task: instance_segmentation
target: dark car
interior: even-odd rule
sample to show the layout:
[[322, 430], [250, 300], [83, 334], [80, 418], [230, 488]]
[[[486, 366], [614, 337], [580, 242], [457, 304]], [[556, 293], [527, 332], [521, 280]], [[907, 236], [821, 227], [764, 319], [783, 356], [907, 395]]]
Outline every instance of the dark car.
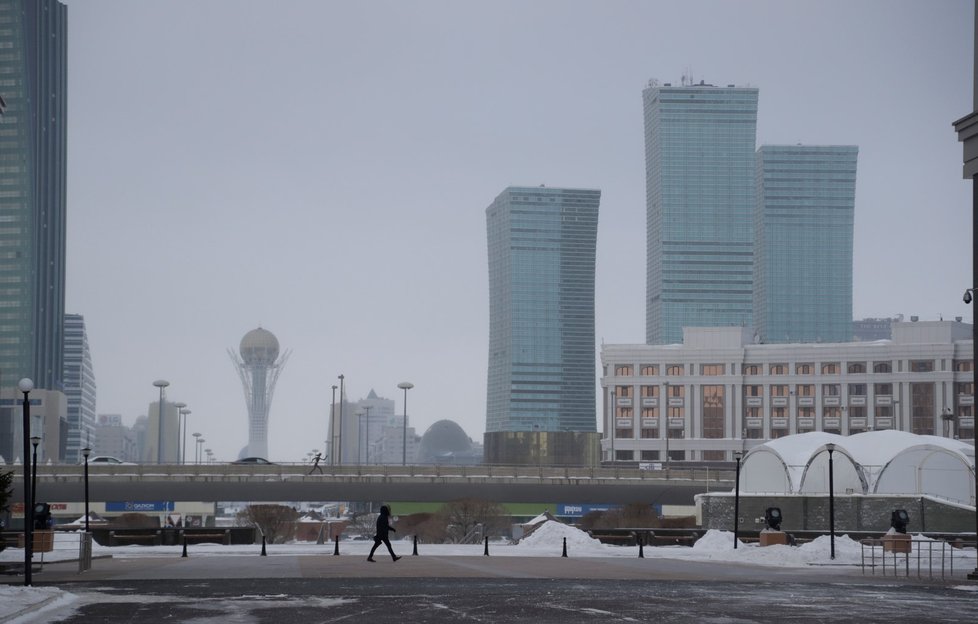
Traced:
[[236, 465], [275, 465], [275, 464], [262, 457], [246, 457], [233, 462], [232, 463]]

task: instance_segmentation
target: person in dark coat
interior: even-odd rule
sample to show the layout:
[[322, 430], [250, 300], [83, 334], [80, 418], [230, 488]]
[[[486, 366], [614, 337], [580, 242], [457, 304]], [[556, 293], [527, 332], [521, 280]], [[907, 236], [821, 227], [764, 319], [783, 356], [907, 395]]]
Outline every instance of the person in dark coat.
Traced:
[[385, 544], [394, 562], [400, 559], [393, 551], [389, 538], [389, 531], [397, 531], [390, 524], [389, 520], [390, 512], [390, 508], [385, 505], [381, 507], [376, 524], [376, 533], [374, 539], [374, 544], [366, 561], [374, 562], [373, 555], [381, 543]]

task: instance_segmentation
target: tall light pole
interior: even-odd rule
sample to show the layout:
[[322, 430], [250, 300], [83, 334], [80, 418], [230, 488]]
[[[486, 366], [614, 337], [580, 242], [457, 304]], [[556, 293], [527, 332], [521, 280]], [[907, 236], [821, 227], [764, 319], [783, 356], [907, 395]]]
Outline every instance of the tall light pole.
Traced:
[[33, 381], [28, 378], [22, 378], [18, 384], [18, 388], [23, 394], [22, 413], [23, 467], [24, 509], [25, 561], [25, 586], [30, 586], [32, 582], [33, 524], [33, 504], [30, 484], [31, 478], [28, 459], [30, 450], [29, 434], [31, 430], [30, 406], [29, 393], [34, 387]]
[[183, 417], [182, 422], [182, 436], [181, 451], [180, 455], [182, 464], [186, 464], [186, 440], [187, 420], [187, 416], [193, 412], [189, 409], [181, 409], [179, 414]]
[[403, 420], [402, 458], [402, 465], [406, 467], [406, 443], [407, 421], [407, 391], [415, 386], [411, 383], [406, 381], [398, 384], [398, 387], [404, 391], [404, 398], [403, 407], [404, 411]]
[[360, 441], [362, 430], [362, 417], [365, 412], [361, 409], [359, 409], [354, 412], [354, 414], [357, 418], [358, 429], [357, 442], [357, 465], [359, 466], [361, 463], [361, 451], [362, 445]]
[[830, 558], [835, 560], [835, 542], [834, 519], [834, 481], [833, 458], [833, 453], [835, 449], [835, 444], [829, 442], [826, 446], [829, 456], [828, 464], [829, 472], [829, 515], [830, 537]]
[[160, 379], [153, 382], [154, 386], [159, 388], [158, 428], [157, 463], [162, 465], [163, 461], [163, 433], [164, 429], [163, 424], [164, 396], [164, 388], [171, 384], [166, 380]]
[[364, 406], [365, 416], [366, 416], [365, 449], [365, 463], [369, 465], [370, 463], [370, 438], [369, 417], [371, 406]]
[[338, 464], [342, 466], [343, 457], [342, 453], [343, 449], [342, 443], [343, 431], [343, 425], [344, 389], [344, 375], [340, 374], [338, 378], [340, 382], [340, 392], [339, 415], [339, 431]]
[[611, 449], [610, 459], [613, 467], [615, 460], [615, 441], [617, 430], [616, 416], [615, 412], [616, 404], [616, 394], [614, 388], [609, 392], [611, 409], [610, 410], [610, 419]]
[[85, 530], [86, 536], [89, 532], [89, 464], [88, 460], [92, 449], [88, 447], [82, 448], [82, 453], [84, 457], [84, 486], [85, 508]]
[[739, 489], [741, 469], [741, 462], [743, 455], [742, 451], [735, 451], [734, 456], [736, 463], [735, 494], [734, 525], [734, 549], [737, 549], [738, 545], [739, 529]]
[[670, 458], [669, 448], [670, 426], [670, 408], [669, 383], [665, 382], [665, 394], [663, 412], [665, 428], [664, 432], [665, 438], [665, 466], [668, 473]]
[[199, 439], [202, 434], [198, 432], [194, 432], [192, 435], [195, 439], [195, 463], [199, 463], [199, 461], [197, 455], [197, 449], [199, 449]]
[[203, 445], [206, 440], [202, 437], [197, 439], [197, 448], [198, 446], [197, 452], [198, 464], [204, 463], [204, 458], [202, 450], [203, 450]]
[[31, 497], [36, 505], [37, 499], [36, 493], [37, 457], [37, 448], [41, 440], [40, 436], [34, 436], [29, 439], [33, 448], [32, 451], [32, 468], [31, 491]]
[[332, 398], [330, 414], [329, 450], [329, 459], [331, 465], [335, 463], [336, 445], [334, 438], [336, 426], [335, 415], [336, 394], [337, 386], [332, 384]]
[[178, 426], [176, 432], [176, 438], [177, 464], [181, 464], [182, 462], [180, 446], [181, 438], [181, 424], [183, 416], [182, 411], [187, 405], [185, 402], [174, 402], [173, 405], [177, 411], [178, 421]]

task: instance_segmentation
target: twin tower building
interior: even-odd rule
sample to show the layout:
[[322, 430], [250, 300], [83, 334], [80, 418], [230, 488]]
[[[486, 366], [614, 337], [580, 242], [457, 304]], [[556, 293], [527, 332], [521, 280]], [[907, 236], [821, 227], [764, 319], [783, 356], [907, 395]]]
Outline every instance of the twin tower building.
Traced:
[[[853, 220], [858, 147], [854, 146], [756, 146], [758, 88], [748, 87], [658, 83], [653, 79], [643, 92], [646, 157], [647, 221], [646, 343], [669, 344], [682, 342], [683, 327], [753, 326], [759, 342], [845, 342], [851, 340]], [[600, 190], [539, 187], [507, 187], [487, 209], [490, 304], [490, 327], [485, 454], [486, 462], [561, 464], [597, 461], [595, 386], [594, 276]]]

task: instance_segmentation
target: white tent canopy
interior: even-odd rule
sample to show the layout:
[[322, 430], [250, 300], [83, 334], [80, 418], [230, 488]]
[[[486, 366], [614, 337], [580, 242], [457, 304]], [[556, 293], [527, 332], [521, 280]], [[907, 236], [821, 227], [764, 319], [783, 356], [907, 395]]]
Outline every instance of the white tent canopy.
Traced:
[[921, 495], [927, 495], [974, 505], [975, 487], [975, 448], [958, 440], [886, 430], [843, 436], [821, 432], [812, 432], [779, 438], [754, 448], [744, 457], [741, 474], [741, 493], [764, 493], [825, 494], [829, 489], [828, 445], [833, 443], [833, 480], [835, 493]]

